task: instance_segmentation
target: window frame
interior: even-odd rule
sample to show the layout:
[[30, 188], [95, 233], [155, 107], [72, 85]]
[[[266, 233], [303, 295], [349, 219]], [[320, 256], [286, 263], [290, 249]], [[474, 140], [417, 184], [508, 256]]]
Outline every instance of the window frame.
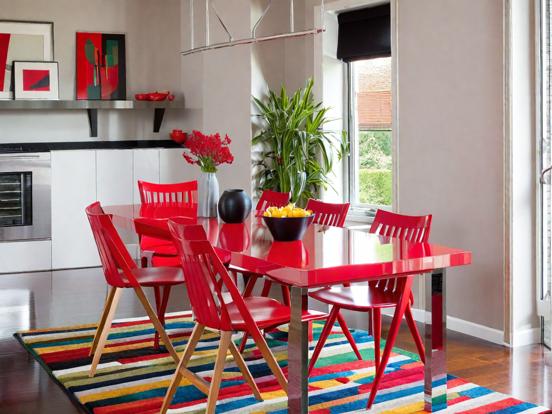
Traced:
[[[396, 180], [397, 176], [395, 167], [396, 163], [395, 128], [395, 116], [392, 117], [391, 133], [392, 159], [392, 196], [391, 205], [385, 205], [362, 203], [356, 203], [357, 195], [357, 187], [359, 166], [358, 147], [358, 142], [359, 131], [357, 127], [355, 105], [356, 94], [354, 92], [354, 62], [345, 62], [345, 77], [346, 89], [345, 104], [346, 126], [350, 149], [346, 165], [346, 170], [344, 187], [347, 191], [346, 198], [350, 204], [349, 215], [352, 221], [371, 221], [375, 215], [376, 209], [393, 210], [396, 203]], [[392, 111], [394, 112], [395, 107], [394, 80], [393, 82], [394, 61], [391, 56], [392, 80]]]

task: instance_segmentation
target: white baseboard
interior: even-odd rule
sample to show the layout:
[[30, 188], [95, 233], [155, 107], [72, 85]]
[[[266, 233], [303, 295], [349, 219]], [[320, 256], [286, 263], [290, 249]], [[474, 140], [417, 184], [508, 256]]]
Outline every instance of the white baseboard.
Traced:
[[514, 334], [512, 343], [512, 347], [517, 347], [529, 345], [537, 344], [541, 343], [541, 330], [538, 328], [527, 328], [529, 329], [522, 330]]
[[[504, 345], [504, 335], [503, 331], [478, 324], [458, 318], [450, 316], [447, 316], [447, 329], [482, 339], [495, 344]], [[425, 322], [425, 311], [420, 309], [413, 308], [412, 312], [415, 320], [419, 322]], [[382, 313], [392, 316], [394, 309], [386, 309]]]

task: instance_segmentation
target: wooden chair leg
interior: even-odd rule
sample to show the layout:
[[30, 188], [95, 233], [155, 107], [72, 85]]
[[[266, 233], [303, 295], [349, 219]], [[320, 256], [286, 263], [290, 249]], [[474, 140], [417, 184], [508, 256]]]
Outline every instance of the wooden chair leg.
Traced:
[[215, 413], [216, 405], [223, 373], [226, 357], [231, 340], [232, 332], [222, 332], [221, 335], [219, 347], [215, 362], [214, 371], [208, 396], [206, 413], [211, 414]]
[[117, 304], [121, 295], [120, 288], [110, 287], [107, 297], [105, 302], [103, 311], [97, 326], [93, 341], [89, 352], [89, 356], [93, 355], [97, 347], [100, 335], [105, 325], [106, 319], [110, 309], [115, 300]]
[[373, 328], [374, 350], [375, 368], [377, 374], [380, 366], [381, 356], [381, 330], [382, 326], [381, 317], [381, 309], [377, 308], [374, 308], [372, 313], [373, 317]]
[[229, 349], [238, 367], [242, 373], [244, 377], [244, 379], [248, 384], [252, 390], [254, 395], [257, 400], [262, 401], [263, 400], [257, 385], [254, 380], [254, 379], [241, 354], [235, 344], [230, 340]]
[[362, 357], [354, 339], [346, 322], [346, 321], [341, 312], [339, 312], [337, 316], [337, 320], [341, 328], [343, 333], [347, 339], [353, 350], [353, 351], [359, 360], [362, 360]]
[[[140, 286], [134, 288], [136, 293], [146, 312], [155, 328], [158, 332], [169, 354], [174, 360], [177, 363], [181, 362], [170, 340], [156, 314], [146, 297]], [[185, 368], [181, 369], [182, 375], [195, 385], [198, 389], [207, 394], [209, 389], [209, 384], [200, 377]]]
[[409, 303], [410, 297], [409, 298], [413, 279], [410, 277], [406, 277], [402, 295], [395, 309], [395, 313], [391, 325], [389, 329], [388, 336], [380, 364], [375, 377], [372, 383], [372, 387], [367, 405], [367, 408], [370, 409], [375, 399], [379, 385], [381, 381], [394, 344], [399, 331], [400, 325], [406, 309]]
[[116, 310], [120, 297], [122, 290], [117, 288], [111, 288], [116, 290], [113, 295], [113, 297], [104, 320], [103, 326], [98, 327], [99, 333], [98, 339], [96, 345], [89, 373], [89, 377], [94, 377], [99, 362], [104, 348], [107, 341], [108, 336]]
[[275, 376], [279, 384], [286, 393], [288, 393], [288, 382], [275, 357], [264, 338], [259, 331], [259, 335], [253, 335], [256, 344], [263, 357], [266, 361], [269, 367]]
[[370, 309], [367, 311], [368, 317], [368, 332], [370, 336], [373, 336], [373, 316], [372, 309]]
[[327, 339], [330, 334], [340, 309], [338, 306], [333, 306], [327, 319], [319, 338], [310, 360], [308, 371], [308, 375], [310, 376], [311, 372], [315, 365], [320, 353], [324, 346]]
[[242, 353], [245, 351], [246, 344], [249, 336], [247, 332], [244, 332], [244, 333], [241, 340], [239, 347], [239, 352]]
[[289, 287], [285, 285], [281, 285], [282, 298], [283, 300], [284, 305], [289, 306], [290, 306], [290, 292]]
[[425, 364], [425, 348], [420, 334], [413, 316], [410, 303], [405, 310], [405, 316], [407, 323], [416, 345], [418, 353], [422, 362]]
[[272, 285], [272, 281], [271, 281], [267, 279], [264, 282], [263, 288], [260, 296], [265, 297], [269, 297], [270, 292]]
[[[156, 305], [157, 315], [161, 323], [165, 328], [165, 315], [171, 290], [171, 286], [163, 286], [161, 295], [161, 287], [155, 286], [154, 288]], [[157, 349], [159, 348], [159, 335], [156, 330], [154, 340], [154, 348]]]
[[259, 277], [259, 275], [253, 274], [244, 274], [245, 288], [244, 289], [243, 293], [243, 297], [247, 297], [251, 295], [253, 291], [255, 284]]
[[197, 345], [198, 341], [199, 341], [204, 330], [204, 325], [197, 324], [193, 330], [182, 357], [178, 364], [164, 399], [160, 413], [165, 414], [168, 409], [176, 391], [183, 377], [181, 372], [183, 368], [185, 369], [187, 364]]
[[[154, 290], [155, 306], [158, 317], [164, 326], [164, 323], [160, 316], [161, 302], [161, 287], [159, 286], [154, 286], [153, 289]], [[154, 336], [154, 349], [159, 349], [159, 335], [157, 331], [155, 331]]]

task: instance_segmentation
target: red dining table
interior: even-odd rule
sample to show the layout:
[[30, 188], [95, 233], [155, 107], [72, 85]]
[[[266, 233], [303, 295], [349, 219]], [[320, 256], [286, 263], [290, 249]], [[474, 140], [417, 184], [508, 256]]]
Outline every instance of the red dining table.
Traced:
[[[397, 239], [378, 236], [362, 230], [323, 226], [311, 224], [300, 242], [274, 242], [261, 218], [251, 217], [242, 224], [227, 224], [212, 218], [197, 218], [195, 206], [174, 204], [168, 205], [122, 205], [105, 207], [106, 212], [113, 215], [114, 224], [122, 231], [134, 232], [134, 219], [141, 220], [151, 227], [153, 236], [170, 238], [167, 228], [167, 218], [181, 216], [189, 217], [191, 223], [198, 223], [204, 226], [209, 239], [214, 246], [230, 252], [232, 265], [246, 271], [266, 275], [279, 283], [289, 286], [291, 294], [291, 317], [288, 342], [288, 376], [289, 384], [288, 407], [290, 413], [308, 413], [308, 323], [301, 321], [302, 312], [307, 308], [309, 290], [326, 286], [416, 275], [423, 278], [425, 285], [425, 301], [426, 318], [424, 325], [425, 364], [424, 373], [424, 409], [430, 412], [446, 408], [447, 375], [446, 368], [446, 269], [453, 267], [471, 264], [471, 252], [430, 243], [411, 243]], [[382, 357], [390, 353], [393, 344], [388, 341]], [[391, 324], [400, 324], [402, 317], [395, 314]]]

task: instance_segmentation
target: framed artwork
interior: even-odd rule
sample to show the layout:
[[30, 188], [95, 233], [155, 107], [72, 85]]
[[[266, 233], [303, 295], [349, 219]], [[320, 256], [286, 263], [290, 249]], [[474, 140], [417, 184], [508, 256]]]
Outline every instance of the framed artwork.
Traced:
[[5, 20], [0, 20], [0, 99], [13, 99], [13, 67], [12, 65], [14, 61], [52, 61], [54, 57], [53, 26], [53, 22], [10, 21]]
[[76, 100], [126, 100], [126, 72], [125, 49], [125, 34], [110, 34], [78, 32], [76, 36]]
[[13, 72], [15, 95], [15, 99], [36, 99], [59, 100], [58, 62], [13, 61]]

